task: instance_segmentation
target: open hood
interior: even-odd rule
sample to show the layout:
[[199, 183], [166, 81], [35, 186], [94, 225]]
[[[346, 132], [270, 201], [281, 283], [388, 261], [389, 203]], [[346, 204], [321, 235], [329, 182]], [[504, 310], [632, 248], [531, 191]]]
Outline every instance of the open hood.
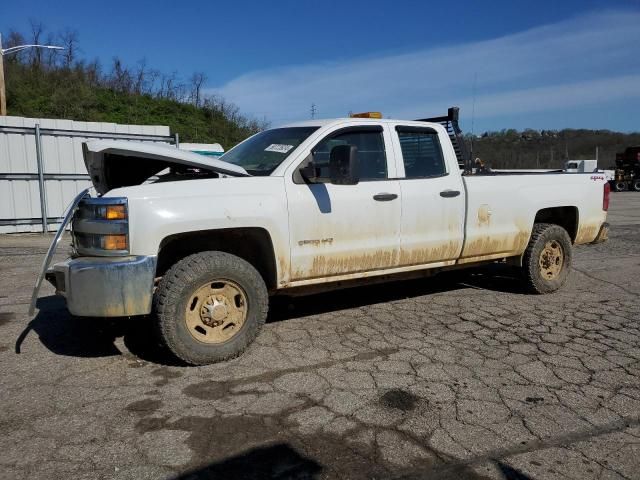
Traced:
[[190, 167], [230, 176], [250, 176], [245, 169], [239, 166], [216, 159], [180, 149], [164, 144], [159, 144], [117, 140], [94, 140], [83, 143], [83, 152], [85, 165], [97, 192], [101, 195], [114, 188], [141, 184], [146, 180], [169, 167]]

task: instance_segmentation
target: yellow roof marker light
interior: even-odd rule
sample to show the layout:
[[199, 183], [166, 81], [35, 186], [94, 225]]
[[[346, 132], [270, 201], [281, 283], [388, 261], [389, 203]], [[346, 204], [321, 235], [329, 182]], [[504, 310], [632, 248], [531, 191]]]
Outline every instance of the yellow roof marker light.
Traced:
[[382, 115], [381, 112], [363, 112], [361, 113], [352, 113], [350, 114], [350, 118], [367, 118], [378, 119], [382, 119]]

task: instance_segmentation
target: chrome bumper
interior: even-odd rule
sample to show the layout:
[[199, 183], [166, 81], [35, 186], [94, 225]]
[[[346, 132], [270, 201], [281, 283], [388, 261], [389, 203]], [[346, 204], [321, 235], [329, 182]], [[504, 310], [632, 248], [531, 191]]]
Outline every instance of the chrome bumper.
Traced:
[[81, 316], [106, 317], [141, 315], [151, 313], [151, 308], [157, 259], [157, 256], [131, 256], [118, 258], [100, 257], [79, 257], [56, 264], [46, 272], [45, 278], [56, 287], [56, 293], [65, 297], [70, 314]]
[[591, 243], [596, 244], [604, 242], [608, 240], [609, 228], [609, 224], [606, 222], [604, 222], [601, 227], [595, 239], [595, 240]]

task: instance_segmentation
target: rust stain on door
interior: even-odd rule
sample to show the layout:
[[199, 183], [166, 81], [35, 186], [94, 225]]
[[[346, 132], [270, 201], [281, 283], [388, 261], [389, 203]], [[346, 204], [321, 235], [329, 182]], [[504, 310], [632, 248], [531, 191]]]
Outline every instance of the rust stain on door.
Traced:
[[433, 263], [443, 261], [454, 259], [457, 255], [461, 246], [461, 242], [458, 240], [452, 240], [430, 248], [421, 248], [409, 249], [401, 248], [400, 255], [400, 266], [409, 266]]
[[395, 266], [397, 261], [397, 250], [379, 250], [372, 253], [346, 256], [334, 255], [319, 255], [314, 257], [311, 265], [308, 270], [297, 269], [295, 275], [295, 279], [300, 279], [324, 277], [350, 273], [362, 272], [381, 269]]

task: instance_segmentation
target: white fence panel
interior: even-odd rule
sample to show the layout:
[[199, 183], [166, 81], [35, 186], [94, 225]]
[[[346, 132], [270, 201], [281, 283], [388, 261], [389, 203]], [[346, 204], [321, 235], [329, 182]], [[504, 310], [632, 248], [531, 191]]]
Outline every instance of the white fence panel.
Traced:
[[36, 125], [39, 125], [44, 189], [46, 196], [47, 230], [56, 230], [66, 207], [81, 190], [91, 185], [84, 164], [82, 153], [82, 143], [95, 138], [178, 143], [178, 135], [170, 136], [169, 126], [124, 125], [111, 123], [86, 122], [58, 119], [39, 119], [20, 117], [0, 117], [0, 233], [43, 231], [42, 212], [40, 197], [40, 185], [36, 144]]

